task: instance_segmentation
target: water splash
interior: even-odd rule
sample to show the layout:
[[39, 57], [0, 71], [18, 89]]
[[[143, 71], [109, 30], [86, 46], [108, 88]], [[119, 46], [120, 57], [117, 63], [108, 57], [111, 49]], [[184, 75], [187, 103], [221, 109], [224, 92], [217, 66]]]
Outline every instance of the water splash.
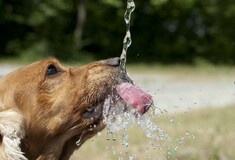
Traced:
[[[151, 157], [150, 151], [157, 152], [161, 154], [165, 154], [168, 149], [167, 157], [171, 157], [171, 152], [175, 152], [179, 148], [168, 144], [176, 141], [170, 137], [162, 128], [152, 121], [152, 119], [155, 119], [158, 114], [159, 110], [161, 115], [169, 113], [165, 110], [163, 111], [154, 106], [150, 107], [150, 111], [146, 114], [142, 116], [138, 116], [135, 111], [135, 110], [125, 104], [119, 96], [112, 94], [105, 100], [103, 110], [103, 121], [106, 125], [107, 131], [107, 137], [106, 139], [108, 143], [117, 142], [121, 145], [125, 152], [121, 152], [114, 146], [107, 147], [106, 149], [111, 151], [113, 155], [117, 156], [118, 160], [122, 160], [127, 159], [126, 156], [130, 160], [137, 160], [137, 156], [129, 153], [128, 149], [129, 145], [128, 138], [128, 129], [133, 126], [136, 126], [140, 128], [146, 137], [149, 141], [149, 146], [146, 147], [145, 154], [146, 154], [145, 159], [153, 160], [157, 157]], [[130, 27], [131, 15], [135, 8], [134, 0], [127, 0], [127, 8], [124, 17], [125, 22], [126, 26], [126, 34], [123, 40], [123, 47], [122, 52], [120, 58], [120, 66], [123, 71], [126, 72], [126, 67], [127, 51], [130, 46], [132, 42], [131, 38]], [[183, 136], [175, 140], [180, 144], [186, 139]], [[172, 126], [176, 123], [173, 117], [170, 117], [170, 123]], [[189, 132], [187, 131], [185, 136], [190, 136]], [[117, 137], [116, 134], [120, 133]]]
[[144, 116], [141, 117], [137, 119], [137, 122], [143, 132], [147, 138], [149, 138], [153, 140], [160, 141], [164, 141], [168, 139], [169, 138], [168, 134], [165, 133], [163, 129], [162, 129], [157, 125], [150, 120], [150, 118], [144, 115]]
[[[136, 123], [135, 110], [130, 107], [126, 106], [125, 104], [119, 96], [115, 95], [109, 95], [107, 99], [105, 100], [103, 108], [103, 115], [104, 119], [103, 120], [106, 125], [107, 123], [107, 128], [110, 133], [115, 132], [128, 128]], [[112, 125], [113, 124], [115, 125]]]
[[150, 143], [143, 145], [145, 145], [144, 155], [146, 159], [156, 160], [156, 155], [167, 158], [168, 157], [174, 157], [177, 153], [181, 145], [188, 139], [195, 139], [195, 136], [187, 130], [186, 130], [184, 135], [181, 135], [176, 137], [172, 137], [165, 132], [156, 122], [156, 118], [163, 119], [168, 122], [170, 127], [177, 127], [179, 122], [171, 115], [170, 115], [164, 110], [162, 110], [153, 105], [145, 115], [139, 116], [135, 114], [135, 110], [128, 106], [123, 102], [121, 98], [114, 93], [105, 100], [103, 111], [103, 120], [106, 125], [107, 131], [107, 138], [108, 145], [111, 145], [109, 149], [112, 153], [114, 157], [116, 157], [121, 160], [127, 159], [130, 160], [137, 160], [138, 156], [132, 153], [133, 147], [129, 148], [133, 142], [129, 142], [128, 138], [134, 138], [132, 137], [128, 137], [128, 130], [134, 127], [141, 130], [145, 137], [140, 137], [147, 140], [145, 141]]
[[[116, 133], [121, 135], [121, 137], [117, 137], [121, 141], [118, 141], [122, 147], [122, 150], [123, 148], [125, 154], [119, 155], [119, 159], [122, 159], [122, 156], [126, 157], [130, 160], [131, 159], [135, 160], [136, 158], [137, 160], [136, 155], [131, 155], [128, 151], [129, 144], [128, 139], [128, 129], [131, 127], [136, 126], [141, 129], [141, 130], [144, 134], [146, 137], [151, 143], [150, 143], [152, 150], [157, 150], [162, 152], [164, 146], [160, 146], [159, 143], [169, 142], [170, 138], [168, 134], [165, 133], [163, 129], [162, 129], [151, 120], [152, 118], [156, 118], [157, 114], [156, 107], [152, 106], [148, 112], [144, 115], [140, 116], [136, 114], [135, 110], [131, 107], [126, 105], [122, 100], [122, 99], [114, 94], [109, 96], [108, 97], [105, 101], [103, 109], [104, 123], [106, 124], [107, 132], [107, 140], [110, 141], [115, 134]], [[114, 149], [111, 151], [117, 156], [118, 152]], [[151, 156], [147, 155], [145, 156], [149, 157]], [[116, 142], [116, 138], [115, 136], [115, 140]]]
[[104, 122], [107, 126], [107, 130], [111, 133], [119, 131], [124, 131], [124, 135], [128, 134], [127, 133], [126, 129], [127, 129], [133, 126], [137, 126], [141, 128], [146, 137], [154, 140], [161, 141], [165, 140], [169, 137], [168, 136], [162, 129], [153, 122], [151, 121], [151, 117], [156, 116], [155, 109], [152, 109], [156, 107], [152, 107], [150, 111], [146, 114], [141, 116], [137, 116], [135, 110], [125, 104], [118, 96], [110, 95], [105, 101], [103, 109]]
[[130, 26], [131, 14], [134, 10], [135, 9], [135, 5], [134, 0], [127, 0], [127, 7], [126, 11], [124, 15], [124, 19], [126, 24], [126, 34], [123, 41], [123, 48], [120, 58], [121, 61], [120, 66], [124, 72], [126, 69], [126, 62], [127, 54], [127, 50], [131, 44], [132, 43], [130, 30]]

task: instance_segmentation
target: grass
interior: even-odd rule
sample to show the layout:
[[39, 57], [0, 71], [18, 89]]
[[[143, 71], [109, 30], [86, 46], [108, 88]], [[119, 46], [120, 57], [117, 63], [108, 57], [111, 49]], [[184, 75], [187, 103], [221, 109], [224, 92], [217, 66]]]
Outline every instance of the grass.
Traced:
[[195, 140], [190, 138], [185, 140], [180, 149], [176, 157], [179, 159], [192, 159], [209, 160], [207, 159], [213, 160], [222, 159], [226, 160], [227, 159], [235, 159], [235, 155], [234, 151], [235, 143], [234, 144], [235, 136], [235, 127], [234, 123], [235, 119], [234, 115], [235, 111], [235, 105], [230, 107], [217, 109], [205, 109], [196, 111], [183, 115], [176, 115], [175, 117], [179, 120], [180, 124], [172, 128], [168, 127], [167, 131], [175, 136], [179, 136], [183, 134], [187, 129], [189, 132], [193, 132], [193, 136], [195, 136]]
[[[149, 141], [142, 132], [136, 127], [129, 129], [129, 142], [128, 153], [131, 155], [136, 155], [136, 159], [140, 160], [144, 159], [148, 159], [187, 160], [228, 160], [235, 159], [235, 154], [234, 150], [235, 146], [235, 106], [216, 109], [209, 108], [172, 115], [166, 114], [156, 118], [156, 124], [160, 126], [171, 138], [164, 142], [157, 142]], [[120, 143], [119, 139], [120, 133], [116, 134], [115, 141], [111, 140], [106, 140], [107, 136], [105, 131], [103, 131], [101, 136], [96, 136], [87, 142], [77, 151], [73, 154], [72, 160], [80, 159], [99, 160], [115, 160], [121, 157], [124, 159], [128, 159], [125, 149]], [[170, 122], [173, 116], [174, 120], [174, 123]]]

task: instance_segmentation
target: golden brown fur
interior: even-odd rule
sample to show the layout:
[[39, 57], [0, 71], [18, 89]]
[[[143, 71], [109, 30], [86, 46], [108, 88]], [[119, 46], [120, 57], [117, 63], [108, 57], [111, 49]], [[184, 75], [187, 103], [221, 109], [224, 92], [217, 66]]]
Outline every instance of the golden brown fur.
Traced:
[[[102, 104], [107, 94], [111, 92], [112, 87], [127, 77], [119, 70], [119, 58], [102, 61], [94, 62], [85, 66], [75, 68], [62, 66], [56, 59], [52, 59], [43, 60], [17, 70], [0, 79], [0, 133], [1, 137], [0, 152], [0, 160], [10, 159], [15, 160], [23, 160], [27, 159], [32, 160], [68, 160], [74, 150], [78, 148], [89, 138], [105, 127], [101, 121]], [[50, 66], [54, 67], [58, 73], [50, 75], [48, 72]], [[95, 112], [90, 113], [90, 110], [96, 106]], [[75, 143], [80, 139], [78, 145]], [[94, 129], [93, 124], [97, 125]]]

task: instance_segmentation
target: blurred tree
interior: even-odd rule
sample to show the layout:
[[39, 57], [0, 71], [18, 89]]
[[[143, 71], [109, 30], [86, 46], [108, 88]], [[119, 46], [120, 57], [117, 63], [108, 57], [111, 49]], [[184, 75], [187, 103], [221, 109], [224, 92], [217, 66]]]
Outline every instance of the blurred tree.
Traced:
[[76, 25], [74, 33], [74, 41], [75, 49], [79, 51], [82, 46], [82, 37], [84, 26], [86, 19], [86, 11], [85, 0], [76, 0], [77, 12], [77, 18]]
[[[66, 60], [77, 60], [87, 58], [101, 59], [120, 55], [122, 48], [122, 41], [125, 34], [125, 26], [123, 18], [126, 6], [126, 1], [108, 0], [99, 0], [95, 1], [83, 0], [75, 0], [71, 1], [61, 0], [26, 0], [22, 1], [14, 0], [0, 1], [0, 56], [15, 56], [32, 59], [44, 57], [50, 55]], [[187, 63], [192, 64], [196, 63], [201, 59], [217, 64], [235, 64], [235, 2], [234, 0], [146, 0], [135, 0], [136, 4], [136, 9], [133, 14], [131, 30], [133, 43], [128, 52], [128, 62], [136, 62], [140, 61], [157, 63]]]

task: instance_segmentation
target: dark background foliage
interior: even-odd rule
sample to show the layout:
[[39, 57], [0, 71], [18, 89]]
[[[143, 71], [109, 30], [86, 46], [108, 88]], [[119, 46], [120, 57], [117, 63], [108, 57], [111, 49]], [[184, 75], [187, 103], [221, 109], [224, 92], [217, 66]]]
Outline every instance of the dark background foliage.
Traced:
[[[121, 55], [122, 43], [125, 32], [125, 26], [123, 18], [126, 6], [126, 1], [110, 0], [99, 0], [95, 1], [87, 0], [18, 0], [8, 0], [6, 1], [0, 0], [0, 58], [9, 58], [13, 57], [35, 59], [51, 56], [57, 57], [66, 61], [79, 61], [107, 58]], [[165, 64], [180, 63], [193, 64], [200, 60], [204, 60], [216, 64], [235, 64], [235, 0], [136, 0], [136, 9], [133, 13], [131, 22], [132, 44], [128, 51], [128, 62], [164, 63]]]

